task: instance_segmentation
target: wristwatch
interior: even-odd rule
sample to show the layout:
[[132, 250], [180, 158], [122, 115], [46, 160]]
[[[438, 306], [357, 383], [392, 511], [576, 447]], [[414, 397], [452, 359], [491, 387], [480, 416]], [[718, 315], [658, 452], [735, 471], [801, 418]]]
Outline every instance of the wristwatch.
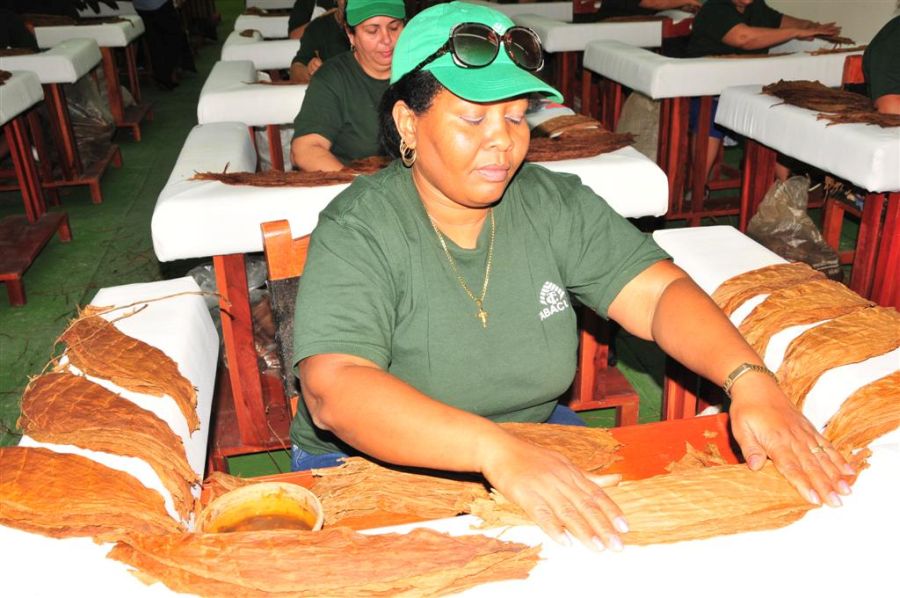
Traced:
[[777, 382], [776, 374], [764, 366], [752, 364], [746, 362], [741, 364], [730, 373], [726, 378], [722, 386], [725, 393], [731, 398], [731, 389], [738, 378], [747, 373], [753, 371], [766, 374], [772, 377]]

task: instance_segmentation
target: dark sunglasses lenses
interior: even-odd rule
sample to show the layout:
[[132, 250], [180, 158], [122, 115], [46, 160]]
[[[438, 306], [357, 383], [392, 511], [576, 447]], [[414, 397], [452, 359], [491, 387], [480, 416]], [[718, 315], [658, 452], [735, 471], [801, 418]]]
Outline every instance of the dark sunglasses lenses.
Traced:
[[468, 67], [483, 67], [492, 63], [497, 55], [502, 40], [507, 53], [515, 64], [527, 70], [538, 70], [543, 64], [542, 49], [538, 37], [531, 30], [520, 27], [512, 27], [501, 36], [488, 26], [480, 23], [463, 23], [455, 28], [451, 37], [453, 53], [457, 61]]
[[489, 65], [496, 58], [499, 48], [500, 38], [492, 29], [484, 25], [476, 23], [460, 24], [453, 32], [452, 39], [452, 48], [456, 58], [466, 66], [471, 67], [483, 67]]
[[543, 65], [543, 58], [541, 45], [537, 35], [528, 29], [517, 27], [512, 27], [504, 34], [506, 51], [515, 64], [527, 70], [537, 70]]

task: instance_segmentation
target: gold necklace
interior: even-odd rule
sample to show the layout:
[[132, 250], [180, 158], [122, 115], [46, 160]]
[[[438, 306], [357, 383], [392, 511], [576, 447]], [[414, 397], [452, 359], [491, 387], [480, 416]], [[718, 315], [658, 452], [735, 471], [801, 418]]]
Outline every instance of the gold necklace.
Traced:
[[458, 281], [471, 300], [475, 303], [478, 310], [476, 316], [481, 321], [483, 328], [487, 328], [487, 318], [488, 314], [483, 307], [485, 297], [488, 286], [492, 263], [492, 259], [495, 236], [495, 224], [492, 207], [490, 213], [491, 230], [485, 274], [480, 297], [476, 297], [461, 274], [448, 248], [444, 237], [438, 228], [433, 218], [429, 214], [429, 219], [447, 259]]

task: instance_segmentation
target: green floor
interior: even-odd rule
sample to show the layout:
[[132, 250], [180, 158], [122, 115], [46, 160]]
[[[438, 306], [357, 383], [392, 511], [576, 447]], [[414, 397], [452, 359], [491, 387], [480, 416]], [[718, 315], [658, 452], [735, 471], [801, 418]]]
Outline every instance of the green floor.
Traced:
[[[221, 52], [221, 46], [210, 42], [200, 48], [197, 60], [198, 74], [188, 74], [176, 90], [164, 93], [144, 84], [145, 99], [154, 105], [154, 120], [144, 125], [142, 142], [134, 142], [127, 133], [116, 136], [123, 155], [124, 167], [110, 170], [103, 180], [104, 203], [93, 206], [86, 188], [64, 192], [61, 206], [69, 215], [74, 238], [68, 245], [53, 239], [24, 276], [28, 305], [11, 309], [4, 289], [0, 289], [0, 445], [16, 444], [19, 436], [16, 432], [20, 396], [30, 377], [40, 373], [56, 349], [54, 342], [78, 307], [89, 302], [99, 288], [182, 276], [194, 263], [159, 263], [155, 258], [150, 237], [150, 220], [157, 196], [165, 184], [189, 130], [196, 124], [196, 108], [200, 88]], [[656, 346], [621, 334], [618, 342], [619, 366], [641, 397], [640, 418], [642, 422], [659, 420], [663, 358]], [[289, 468], [285, 453], [231, 459], [231, 472], [245, 476], [276, 472]], [[224, 40], [243, 4], [242, 0], [216, 0], [222, 15], [218, 39]], [[18, 193], [0, 193], [0, 217], [21, 212], [21, 199]], [[581, 414], [591, 426], [612, 426], [612, 411]]]

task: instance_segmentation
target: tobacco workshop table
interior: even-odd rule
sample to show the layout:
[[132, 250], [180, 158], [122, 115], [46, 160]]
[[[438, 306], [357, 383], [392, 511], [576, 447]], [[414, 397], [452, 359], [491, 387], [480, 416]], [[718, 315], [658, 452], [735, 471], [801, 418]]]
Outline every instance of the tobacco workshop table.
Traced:
[[[659, 230], [653, 233], [655, 241], [672, 256], [674, 262], [688, 273], [704, 291], [711, 294], [725, 281], [737, 275], [766, 266], [785, 262], [785, 260], [731, 226], [705, 226], [693, 228]], [[845, 398], [864, 385], [891, 374], [900, 367], [900, 348], [891, 352], [825, 372], [807, 394], [803, 407], [804, 414], [821, 430]], [[813, 324], [790, 327], [772, 336], [763, 358], [766, 366], [773, 371], [778, 371], [788, 345], [803, 332], [823, 322]], [[664, 410], [668, 418], [693, 416], [696, 411], [696, 398], [676, 386], [670, 386], [667, 382]], [[761, 293], [747, 301], [733, 312], [730, 319], [737, 327], [769, 293]]]
[[59, 151], [63, 178], [58, 180], [45, 180], [41, 183], [46, 188], [88, 185], [94, 204], [102, 202], [100, 179], [111, 162], [121, 167], [121, 154], [117, 145], [111, 143], [104, 157], [91, 164], [83, 164], [78, 149], [62, 84], [73, 84], [92, 71], [101, 62], [101, 54], [96, 42], [88, 38], [66, 40], [41, 53], [12, 56], [0, 56], [0, 69], [10, 71], [15, 70], [30, 71], [36, 74], [43, 86], [51, 120], [51, 131]]
[[[817, 112], [784, 104], [778, 98], [762, 94], [760, 85], [727, 88], [721, 95], [716, 122], [747, 137], [747, 160], [742, 199], [746, 221], [768, 188], [767, 180], [759, 180], [773, 169], [776, 151], [813, 166], [851, 183], [867, 192], [863, 208], [859, 237], [854, 255], [850, 288], [882, 305], [900, 307], [900, 174], [900, 127], [885, 128], [861, 124], [828, 125], [827, 121], [817, 120]], [[840, 228], [828, 240], [837, 251]], [[825, 230], [828, 238], [829, 224], [826, 218]]]
[[245, 4], [246, 8], [258, 8], [266, 10], [291, 9], [295, 4], [294, 0], [246, 0]]
[[[848, 53], [813, 55], [805, 52], [759, 58], [697, 58], [683, 59], [664, 57], [644, 49], [626, 45], [620, 42], [603, 40], [589, 43], [585, 51], [584, 63], [585, 69], [606, 78], [601, 121], [613, 131], [621, 108], [623, 86], [638, 91], [654, 100], [662, 100], [660, 112], [658, 163], [667, 174], [669, 182], [669, 219], [687, 219], [691, 225], [698, 225], [702, 217], [737, 213], [735, 208], [708, 208], [703, 204], [706, 187], [706, 145], [698, 144], [691, 156], [688, 141], [688, 117], [691, 98], [700, 97], [697, 137], [701, 139], [708, 137], [713, 98], [729, 87], [748, 84], [763, 85], [781, 80], [817, 80], [830, 87], [841, 86], [844, 61]], [[690, 205], [686, 205], [685, 190], [688, 167], [690, 167]], [[709, 182], [710, 189], [721, 188], [716, 182]]]
[[78, 9], [79, 16], [83, 18], [94, 18], [114, 16], [136, 15], [137, 13], [132, 2], [120, 0], [116, 0], [117, 7], [113, 8], [101, 2], [98, 2], [99, 12], [95, 12], [92, 8], [88, 6]]
[[[288, 220], [294, 237], [310, 233], [317, 222], [319, 213], [346, 185], [301, 188], [232, 186], [213, 181], [188, 180], [196, 172], [221, 172], [227, 167], [229, 172], [255, 171], [256, 155], [243, 123], [216, 123], [197, 126], [190, 133], [167, 184], [157, 200], [151, 226], [155, 253], [160, 262], [212, 256], [223, 315], [223, 334], [231, 384], [243, 444], [248, 447], [266, 447], [274, 441], [262, 415], [265, 411], [260, 375], [257, 365], [244, 264], [246, 253], [263, 251], [260, 223], [283, 219]], [[657, 216], [666, 212], [666, 177], [656, 165], [632, 148], [626, 147], [611, 153], [585, 159], [545, 163], [551, 169], [579, 174], [586, 185], [605, 198], [616, 211], [627, 217]]]
[[221, 61], [239, 61], [244, 60], [252, 62], [256, 71], [276, 71], [280, 69], [289, 69], [292, 61], [300, 46], [300, 39], [287, 39], [265, 40], [259, 32], [253, 30], [250, 36], [245, 36], [236, 31], [229, 34], [222, 47]]
[[[111, 109], [117, 128], [130, 128], [134, 137], [138, 142], [141, 137], [140, 125], [145, 118], [152, 119], [151, 105], [142, 101], [141, 92], [136, 63], [136, 42], [144, 32], [144, 23], [138, 15], [122, 15], [123, 22], [67, 26], [35, 27], [34, 33], [40, 48], [51, 48], [66, 40], [81, 38], [90, 38], [95, 40], [100, 47], [103, 61], [103, 69]], [[116, 47], [124, 51], [129, 90], [134, 100], [134, 105], [126, 107], [121, 93], [117, 60], [115, 52]]]
[[281, 126], [292, 125], [305, 96], [307, 85], [270, 85], [257, 83], [261, 78], [252, 62], [248, 60], [220, 61], [215, 64], [201, 90], [197, 110], [199, 124], [230, 122], [243, 122], [249, 129], [250, 137], [254, 137], [254, 127], [265, 128], [268, 142], [270, 159], [274, 170], [285, 170], [285, 162], [281, 136]]
[[247, 30], [257, 30], [265, 39], [283, 39], [288, 38], [289, 32], [289, 16], [285, 14], [271, 15], [256, 15], [240, 14], [235, 21], [235, 31], [240, 32]]
[[[25, 215], [11, 215], [0, 220], [0, 281], [6, 284], [10, 306], [24, 305], [26, 301], [22, 276], [54, 234], [58, 232], [62, 241], [70, 241], [71, 237], [67, 214], [63, 212], [47, 212], [45, 203], [40, 175], [32, 151], [32, 144], [41, 148], [40, 144], [28, 134], [26, 119], [36, 119], [36, 113], [32, 110], [43, 100], [43, 92], [37, 75], [29, 71], [16, 72], [0, 86], [0, 125], [8, 145], [25, 210]], [[40, 130], [39, 126], [32, 126], [32, 131]]]
[[486, 0], [466, 0], [467, 3], [479, 5], [494, 9], [512, 18], [525, 14], [530, 15], [534, 15], [565, 22], [572, 22], [573, 16], [573, 4], [571, 1], [567, 2], [534, 2], [512, 3], [502, 3]]

